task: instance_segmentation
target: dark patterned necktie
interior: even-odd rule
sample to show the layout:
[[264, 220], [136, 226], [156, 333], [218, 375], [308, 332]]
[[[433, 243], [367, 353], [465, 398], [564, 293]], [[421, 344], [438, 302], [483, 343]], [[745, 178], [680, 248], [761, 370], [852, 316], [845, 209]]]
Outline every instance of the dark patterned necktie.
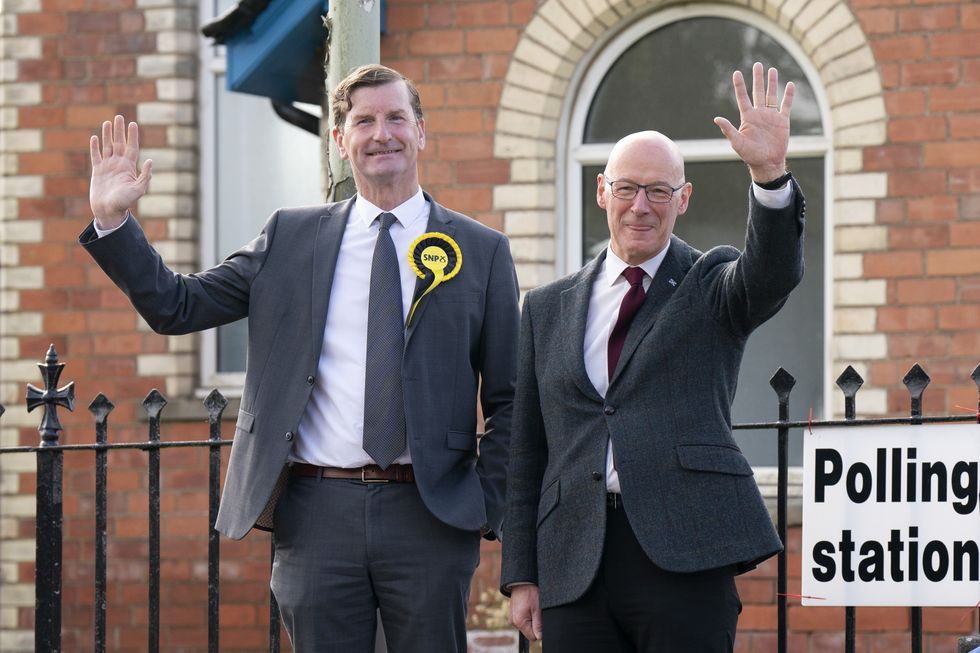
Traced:
[[611, 380], [613, 376], [628, 333], [631, 322], [643, 304], [645, 297], [645, 293], [642, 282], [645, 274], [641, 268], [635, 267], [628, 267], [622, 273], [626, 278], [630, 286], [622, 301], [616, 323], [609, 337], [607, 353], [608, 379]]
[[378, 217], [380, 225], [372, 262], [368, 313], [363, 448], [381, 468], [386, 468], [403, 453], [406, 447], [404, 404], [402, 381], [402, 360], [404, 348], [404, 326], [399, 267], [395, 247], [389, 230], [396, 218], [392, 213], [381, 213]]

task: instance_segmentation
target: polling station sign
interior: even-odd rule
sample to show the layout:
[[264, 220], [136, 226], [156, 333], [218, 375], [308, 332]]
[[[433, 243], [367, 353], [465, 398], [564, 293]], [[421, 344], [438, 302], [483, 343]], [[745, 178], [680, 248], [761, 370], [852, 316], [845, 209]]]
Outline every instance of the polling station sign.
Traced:
[[802, 536], [802, 592], [804, 605], [851, 606], [976, 606], [980, 597], [980, 424], [944, 424], [814, 428], [804, 433], [803, 531]]

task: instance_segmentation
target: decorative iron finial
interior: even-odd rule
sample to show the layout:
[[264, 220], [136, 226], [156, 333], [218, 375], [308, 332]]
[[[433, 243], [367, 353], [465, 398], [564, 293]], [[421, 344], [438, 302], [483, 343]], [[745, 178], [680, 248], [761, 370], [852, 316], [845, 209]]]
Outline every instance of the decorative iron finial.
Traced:
[[795, 378], [783, 368], [781, 366], [770, 379], [770, 385], [777, 394], [779, 401], [788, 401], [789, 395], [796, 382]]
[[213, 389], [202, 402], [207, 409], [209, 416], [209, 420], [214, 421], [220, 420], [222, 414], [228, 403], [226, 399], [218, 389]]
[[848, 365], [847, 367], [836, 380], [836, 384], [842, 391], [845, 397], [850, 398], [855, 396], [858, 390], [862, 387], [864, 380], [861, 376], [852, 366]]
[[916, 419], [921, 418], [922, 412], [922, 396], [925, 389], [929, 384], [931, 380], [929, 376], [919, 364], [915, 363], [910, 369], [903, 379], [903, 383], [907, 388], [910, 394], [911, 400], [911, 405], [910, 414], [913, 419], [913, 423], [919, 423]]
[[57, 413], [57, 407], [62, 406], [73, 412], [74, 405], [74, 381], [60, 388], [56, 388], [65, 364], [59, 363], [57, 353], [52, 343], [48, 349], [44, 363], [37, 363], [46, 386], [42, 389], [28, 383], [26, 399], [28, 412], [39, 406], [44, 406], [44, 414], [38, 430], [41, 435], [41, 447], [58, 445], [59, 433], [62, 429]]

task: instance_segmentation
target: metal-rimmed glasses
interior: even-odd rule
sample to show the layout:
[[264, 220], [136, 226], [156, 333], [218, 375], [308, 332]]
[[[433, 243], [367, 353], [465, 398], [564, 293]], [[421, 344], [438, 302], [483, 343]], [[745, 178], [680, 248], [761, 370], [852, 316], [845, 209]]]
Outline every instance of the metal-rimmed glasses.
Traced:
[[683, 182], [675, 188], [661, 182], [644, 185], [625, 180], [609, 180], [604, 177], [604, 182], [609, 186], [614, 197], [627, 201], [632, 201], [637, 195], [640, 189], [643, 189], [648, 200], [652, 203], [669, 203], [674, 193], [682, 188], [687, 182]]

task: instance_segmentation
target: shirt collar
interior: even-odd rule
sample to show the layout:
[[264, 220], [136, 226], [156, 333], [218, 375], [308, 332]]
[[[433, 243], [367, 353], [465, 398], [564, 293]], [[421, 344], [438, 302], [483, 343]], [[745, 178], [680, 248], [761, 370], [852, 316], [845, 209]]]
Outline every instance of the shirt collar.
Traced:
[[[386, 212], [394, 214], [398, 223], [404, 228], [408, 228], [418, 219], [422, 216], [426, 202], [423, 192], [420, 187], [416, 194], [398, 206]], [[372, 203], [358, 193], [355, 198], [353, 210], [354, 216], [365, 228], [369, 228], [378, 215], [385, 211]]]
[[[623, 271], [630, 265], [617, 256], [612, 250], [611, 247], [607, 246], [604, 271], [606, 282], [610, 286], [617, 282], [622, 276]], [[666, 245], [658, 254], [636, 266], [641, 268], [652, 279], [655, 275], [665, 257], [670, 245], [670, 240], [668, 240]]]

